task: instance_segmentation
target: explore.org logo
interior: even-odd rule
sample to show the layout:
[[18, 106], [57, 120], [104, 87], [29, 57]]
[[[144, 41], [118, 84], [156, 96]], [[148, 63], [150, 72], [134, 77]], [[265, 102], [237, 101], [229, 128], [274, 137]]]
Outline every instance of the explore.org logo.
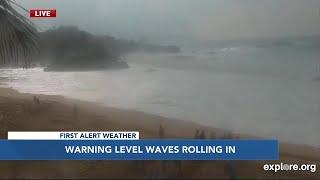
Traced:
[[282, 163], [278, 164], [265, 164], [263, 167], [264, 170], [267, 171], [272, 171], [276, 172], [281, 171], [311, 171], [309, 172], [315, 173], [317, 169], [317, 168], [316, 164], [300, 164], [302, 165], [294, 164], [288, 164], [280, 162]]

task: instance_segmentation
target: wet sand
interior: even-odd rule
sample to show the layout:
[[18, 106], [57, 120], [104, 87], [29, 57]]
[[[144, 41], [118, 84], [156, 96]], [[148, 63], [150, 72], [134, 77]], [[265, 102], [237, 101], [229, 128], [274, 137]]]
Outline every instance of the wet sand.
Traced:
[[[140, 138], [158, 138], [160, 124], [164, 127], [165, 133], [165, 138], [193, 138], [196, 130], [201, 129], [205, 130], [207, 136], [212, 132], [216, 133], [217, 137], [222, 138], [226, 134], [226, 130], [216, 128], [212, 127], [202, 126], [192, 122], [167, 118], [136, 111], [101, 106], [99, 104], [66, 98], [59, 96], [37, 95], [40, 101], [40, 104], [34, 102], [32, 94], [24, 94], [8, 88], [0, 88], [0, 138], [7, 139], [7, 131], [109, 131], [140, 131]], [[172, 161], [167, 161], [164, 168], [162, 161], [0, 161], [0, 178], [102, 178], [128, 178], [145, 179], [149, 177], [171, 178], [192, 178], [197, 179], [201, 178], [216, 179], [230, 178], [230, 172], [225, 169], [227, 161], [180, 161], [181, 169], [179, 169], [176, 162]], [[236, 168], [236, 177], [243, 178], [265, 179], [266, 178], [309, 178], [320, 179], [320, 173], [318, 169], [315, 173], [308, 171], [284, 171], [275, 173], [272, 171], [264, 171], [262, 166], [266, 163], [277, 163], [312, 164], [316, 163], [319, 167], [320, 153], [320, 148], [313, 147], [305, 145], [297, 145], [285, 143], [281, 143], [280, 148], [280, 161], [232, 161]], [[232, 138], [249, 139], [253, 139], [258, 138], [251, 136], [249, 131], [248, 135], [242, 134], [232, 134]]]

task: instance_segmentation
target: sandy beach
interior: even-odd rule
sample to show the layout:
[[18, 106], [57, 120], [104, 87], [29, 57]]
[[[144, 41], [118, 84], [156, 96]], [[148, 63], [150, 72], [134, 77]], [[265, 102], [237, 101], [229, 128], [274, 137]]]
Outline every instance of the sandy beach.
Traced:
[[[140, 138], [158, 138], [158, 130], [161, 123], [165, 130], [165, 138], [193, 138], [196, 130], [201, 129], [205, 130], [207, 136], [212, 132], [216, 133], [218, 137], [223, 137], [227, 130], [202, 126], [192, 122], [167, 118], [136, 111], [100, 106], [99, 104], [66, 98], [62, 96], [36, 95], [40, 99], [40, 104], [35, 103], [33, 99], [34, 95], [20, 93], [15, 90], [7, 88], [0, 88], [0, 138], [7, 139], [7, 131], [100, 131], [140, 131]], [[176, 169], [174, 161], [167, 163], [165, 169], [161, 168], [161, 162], [151, 161], [36, 161], [0, 161], [0, 178], [102, 178], [135, 178], [144, 179], [149, 177], [151, 172], [157, 172], [157, 177], [168, 178], [207, 178], [211, 179], [222, 178], [229, 178], [229, 174], [225, 170], [226, 161], [185, 161], [181, 162], [181, 170]], [[237, 168], [236, 176], [240, 178], [256, 179], [275, 178], [295, 178], [299, 179], [304, 178], [320, 178], [320, 172], [300, 171], [284, 171], [275, 173], [272, 171], [263, 171], [263, 165], [267, 163], [275, 163], [312, 164], [316, 163], [319, 167], [320, 152], [320, 148], [303, 145], [297, 145], [285, 143], [281, 143], [280, 148], [280, 161], [233, 161]], [[248, 139], [254, 139], [254, 137], [249, 134], [233, 134], [233, 138]]]

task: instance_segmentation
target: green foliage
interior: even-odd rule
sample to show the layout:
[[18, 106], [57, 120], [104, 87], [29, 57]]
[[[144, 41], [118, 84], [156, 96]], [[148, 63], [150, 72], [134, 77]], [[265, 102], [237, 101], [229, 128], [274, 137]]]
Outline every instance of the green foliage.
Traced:
[[12, 6], [11, 0], [0, 0], [0, 62], [3, 66], [3, 64], [23, 64], [26, 68], [30, 63], [32, 56], [37, 50], [37, 41], [38, 37], [37, 32], [33, 25], [28, 19], [17, 12]]
[[62, 26], [57, 28], [40, 33], [40, 54], [39, 61], [48, 60], [49, 66], [47, 70], [80, 70], [108, 68], [111, 67], [122, 68], [127, 66], [124, 62], [120, 61], [121, 57], [127, 53], [140, 50], [146, 52], [164, 52], [173, 53], [181, 51], [177, 46], [160, 46], [148, 44], [143, 44], [132, 41], [118, 39], [108, 36], [97, 36], [81, 30], [74, 26]]
[[95, 36], [87, 32], [79, 30], [77, 27], [71, 26], [64, 26], [49, 30], [40, 34], [40, 59], [50, 59], [49, 62], [50, 69], [54, 70], [73, 69], [89, 69], [106, 68], [112, 65], [117, 64], [116, 62], [120, 59], [121, 54], [125, 51], [129, 49], [129, 43], [125, 48], [121, 41], [115, 39], [115, 38], [107, 36]]

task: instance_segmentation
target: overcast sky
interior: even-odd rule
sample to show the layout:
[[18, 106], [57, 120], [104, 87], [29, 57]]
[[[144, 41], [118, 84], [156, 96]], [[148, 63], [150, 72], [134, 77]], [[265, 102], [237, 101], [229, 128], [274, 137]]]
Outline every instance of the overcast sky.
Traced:
[[126, 37], [170, 37], [184, 38], [186, 37], [199, 40], [231, 39], [265, 37], [277, 37], [297, 35], [301, 35], [320, 34], [320, 18], [319, 14], [320, 0], [15, 0], [28, 9], [37, 8], [57, 9], [57, 19], [42, 19], [33, 21], [43, 30], [51, 26], [66, 25], [76, 25], [93, 33], [104, 34]]

